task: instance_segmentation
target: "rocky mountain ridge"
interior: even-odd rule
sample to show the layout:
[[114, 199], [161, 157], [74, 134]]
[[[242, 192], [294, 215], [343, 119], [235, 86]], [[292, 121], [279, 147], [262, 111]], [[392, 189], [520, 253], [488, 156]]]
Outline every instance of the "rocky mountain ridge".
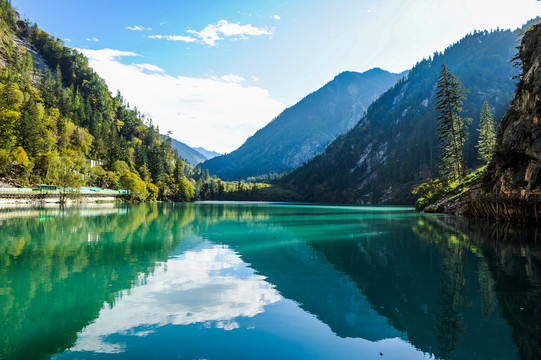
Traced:
[[403, 75], [390, 73], [381, 69], [376, 68], [362, 73], [349, 71], [343, 72], [318, 90], [308, 95], [293, 106], [285, 110], [272, 121], [249, 138], [241, 147], [229, 154], [217, 157], [203, 163], [201, 167], [223, 179], [234, 179], [289, 171], [309, 160], [317, 153], [323, 151], [329, 142], [339, 134], [351, 128], [359, 119], [374, 100], [397, 81]]

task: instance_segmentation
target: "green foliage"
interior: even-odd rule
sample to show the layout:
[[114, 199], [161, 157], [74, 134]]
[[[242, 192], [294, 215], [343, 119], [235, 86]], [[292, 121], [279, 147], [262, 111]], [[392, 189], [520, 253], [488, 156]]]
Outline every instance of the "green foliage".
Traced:
[[414, 188], [412, 193], [419, 196], [415, 205], [417, 210], [422, 210], [433, 204], [437, 201], [445, 197], [450, 199], [458, 197], [470, 190], [472, 186], [479, 183], [482, 176], [486, 173], [487, 167], [486, 165], [479, 168], [466, 176], [464, 179], [452, 181], [449, 180], [429, 179], [424, 183]]
[[216, 200], [239, 201], [300, 201], [299, 196], [295, 192], [275, 184], [258, 183], [241, 180], [241, 181], [232, 182], [212, 179], [202, 185], [198, 196], [203, 200]]
[[195, 188], [187, 178], [183, 177], [179, 181], [177, 190], [175, 194], [175, 197], [177, 201], [190, 201], [194, 199], [195, 195]]
[[158, 197], [159, 193], [159, 188], [155, 185], [151, 183], [147, 182], [146, 184], [147, 190], [149, 194], [146, 200], [149, 201], [156, 201]]
[[124, 161], [116, 160], [112, 165], [112, 171], [113, 171], [119, 176], [121, 176], [131, 171], [127, 163]]
[[416, 203], [416, 208], [421, 209], [428, 205], [433, 198], [440, 196], [444, 193], [444, 189], [447, 187], [448, 183], [438, 179], [433, 180], [429, 178], [426, 182], [421, 184], [413, 189], [412, 192], [414, 195], [418, 195], [419, 197]]
[[149, 196], [149, 192], [147, 189], [147, 184], [143, 181], [140, 178], [137, 174], [128, 171], [120, 177], [119, 182], [121, 188], [129, 191], [129, 199], [132, 201], [145, 201]]
[[494, 125], [494, 121], [492, 113], [489, 105], [487, 101], [485, 101], [481, 110], [479, 128], [478, 126], [479, 138], [477, 146], [479, 153], [478, 158], [488, 163], [492, 157], [495, 148], [496, 142], [496, 137]]
[[119, 176], [115, 172], [111, 171], [105, 171], [102, 166], [97, 165], [91, 168], [89, 172], [89, 176], [90, 178], [88, 182], [89, 185], [99, 187], [105, 189], [118, 189], [120, 185], [119, 184]]
[[11, 157], [9, 153], [6, 149], [1, 149], [0, 147], [0, 176], [5, 176], [12, 173], [12, 162]]

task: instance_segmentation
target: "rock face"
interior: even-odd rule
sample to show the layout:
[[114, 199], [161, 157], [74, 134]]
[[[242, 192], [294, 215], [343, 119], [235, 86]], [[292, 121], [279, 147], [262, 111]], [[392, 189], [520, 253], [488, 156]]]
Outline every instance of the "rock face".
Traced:
[[501, 121], [498, 130], [496, 152], [483, 181], [483, 187], [487, 195], [495, 195], [500, 194], [517, 199], [541, 198], [541, 76], [541, 24], [537, 24], [526, 31], [520, 45], [518, 58], [522, 61], [522, 73], [514, 99], [511, 104], [509, 109]]

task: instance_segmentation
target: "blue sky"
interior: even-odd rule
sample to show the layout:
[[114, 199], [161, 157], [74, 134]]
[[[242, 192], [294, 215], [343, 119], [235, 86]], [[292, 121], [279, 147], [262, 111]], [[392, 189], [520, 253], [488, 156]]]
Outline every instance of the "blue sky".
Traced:
[[376, 66], [397, 73], [409, 69], [419, 60], [445, 48], [471, 31], [478, 29], [515, 28], [541, 13], [541, 2], [534, 0], [386, 0], [208, 1], [167, 0], [163, 1], [115, 0], [74, 1], [70, 0], [11, 0], [22, 15], [49, 33], [64, 40], [67, 45], [78, 49], [90, 58], [90, 64], [107, 82], [113, 93], [119, 88], [126, 99], [160, 126], [160, 132], [172, 131], [174, 137], [194, 147], [200, 146], [221, 152], [230, 152], [242, 144], [250, 135], [273, 119], [281, 111], [322, 86], [340, 72], [347, 70], [363, 72]]

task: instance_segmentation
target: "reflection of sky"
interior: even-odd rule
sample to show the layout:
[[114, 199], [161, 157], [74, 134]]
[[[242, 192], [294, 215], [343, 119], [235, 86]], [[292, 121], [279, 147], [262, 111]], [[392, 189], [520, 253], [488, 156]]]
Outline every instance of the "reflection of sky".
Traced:
[[141, 277], [139, 281], [140, 285], [122, 293], [113, 308], [105, 307], [101, 310], [97, 320], [82, 330], [72, 351], [90, 351], [106, 353], [123, 352], [123, 345], [106, 343], [106, 337], [113, 334], [144, 336], [153, 332], [155, 328], [168, 324], [185, 325], [200, 323], [207, 327], [212, 327], [231, 331], [240, 325], [234, 320], [239, 317], [252, 317], [263, 312], [265, 306], [280, 301], [281, 297], [271, 284], [265, 281], [263, 276], [258, 275], [243, 262], [237, 253], [225, 246], [204, 243], [199, 249], [188, 251], [179, 256], [175, 257], [156, 269], [152, 275], [147, 278]]

